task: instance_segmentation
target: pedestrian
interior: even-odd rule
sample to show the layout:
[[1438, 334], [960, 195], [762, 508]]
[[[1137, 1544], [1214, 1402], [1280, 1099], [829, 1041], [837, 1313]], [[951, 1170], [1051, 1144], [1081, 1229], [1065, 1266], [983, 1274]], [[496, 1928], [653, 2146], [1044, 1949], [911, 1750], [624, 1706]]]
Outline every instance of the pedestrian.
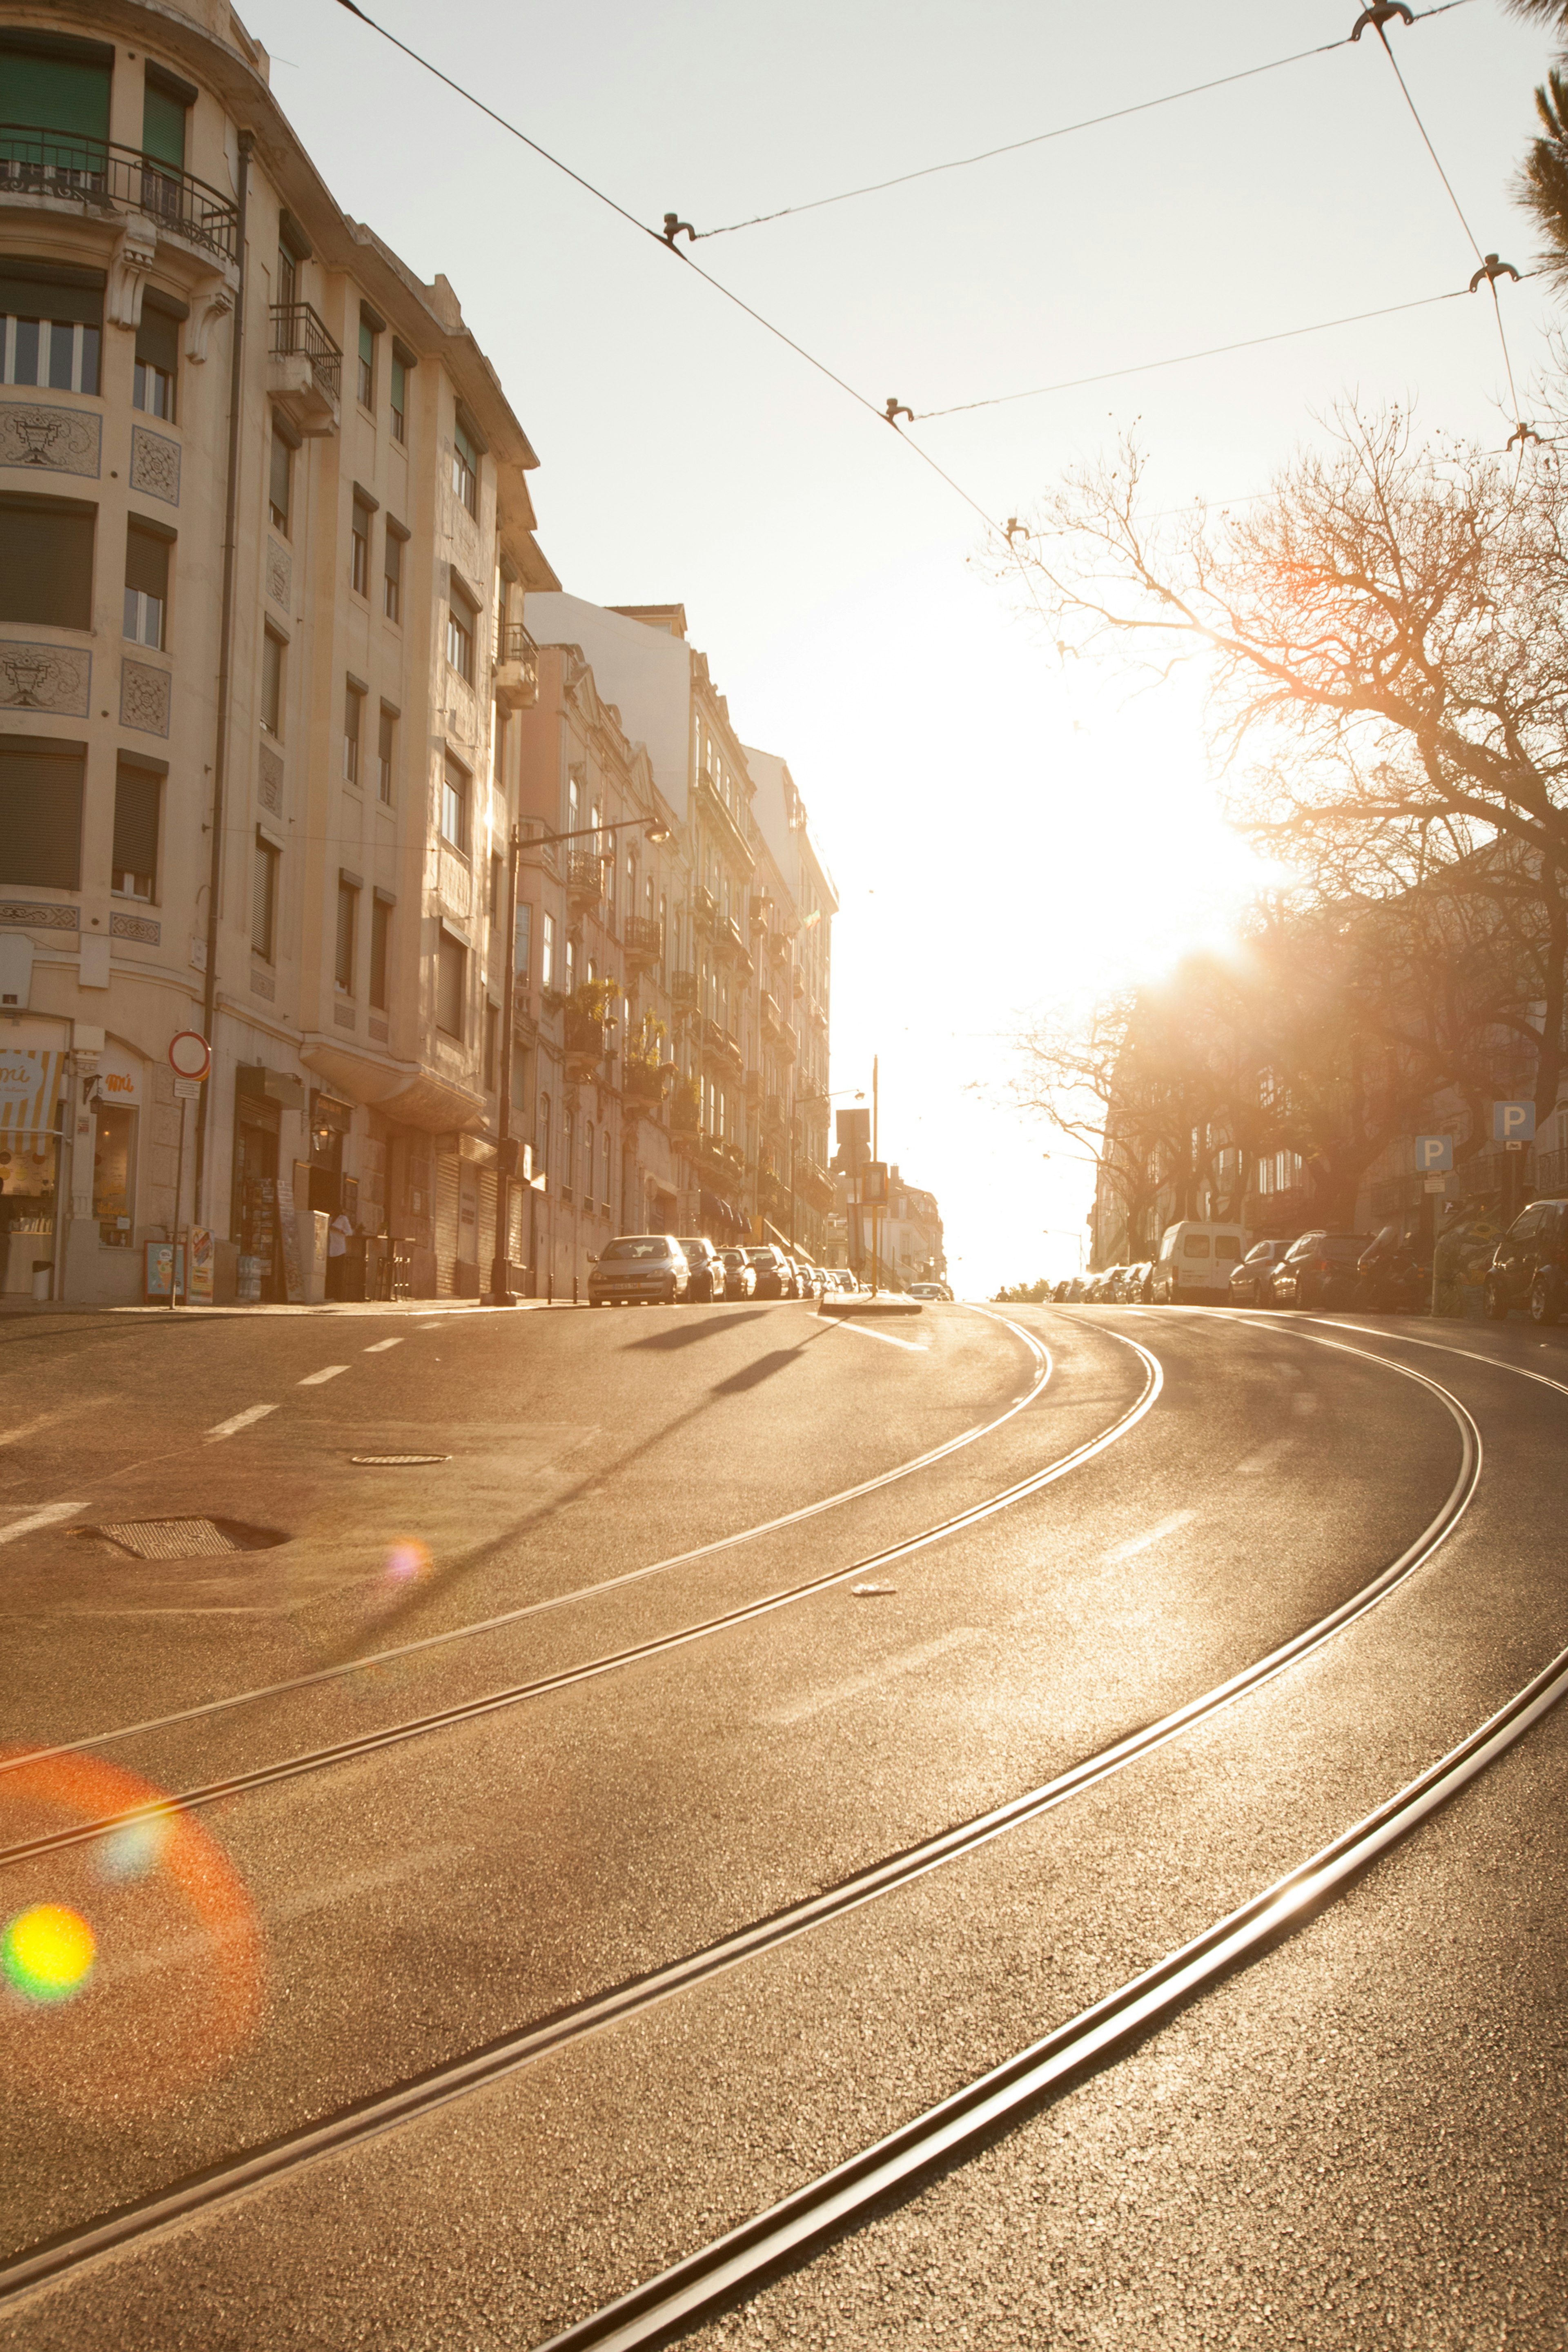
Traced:
[[343, 1297], [349, 1240], [354, 1229], [346, 1210], [341, 1209], [331, 1221], [328, 1236], [327, 1293], [329, 1298], [339, 1299]]

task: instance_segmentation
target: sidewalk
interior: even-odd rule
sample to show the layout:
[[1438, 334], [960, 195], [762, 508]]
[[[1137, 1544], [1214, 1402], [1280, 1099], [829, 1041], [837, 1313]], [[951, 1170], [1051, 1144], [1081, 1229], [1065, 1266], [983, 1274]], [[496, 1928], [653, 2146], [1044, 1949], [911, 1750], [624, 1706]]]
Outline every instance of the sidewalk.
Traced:
[[87, 1317], [135, 1317], [171, 1319], [251, 1318], [286, 1317], [353, 1318], [506, 1311], [543, 1308], [550, 1303], [542, 1299], [517, 1299], [512, 1307], [501, 1310], [488, 1307], [482, 1299], [446, 1297], [376, 1302], [325, 1302], [311, 1304], [267, 1304], [181, 1305], [172, 1309], [166, 1301], [124, 1305], [96, 1305], [35, 1301], [18, 1297], [0, 1299], [0, 1320]]

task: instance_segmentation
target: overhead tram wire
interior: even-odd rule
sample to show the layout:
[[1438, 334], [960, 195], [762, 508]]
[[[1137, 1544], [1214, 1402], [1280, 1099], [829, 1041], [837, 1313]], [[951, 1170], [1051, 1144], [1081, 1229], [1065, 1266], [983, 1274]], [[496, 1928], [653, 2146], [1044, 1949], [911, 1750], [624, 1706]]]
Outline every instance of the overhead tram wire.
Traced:
[[[660, 248], [674, 253], [685, 267], [840, 390], [880, 424], [892, 425], [897, 438], [978, 515], [990, 532], [1005, 542], [1042, 622], [1047, 619], [1025, 564], [1001, 524], [939, 462], [915, 442], [899, 432], [892, 415], [893, 403], [884, 411], [784, 331], [677, 247], [672, 239], [648, 226], [620, 204], [366, 14], [353, 0], [336, 0], [339, 5], [426, 72], [607, 207]], [[1464, 0], [1449, 0], [1449, 5], [1464, 5]]]
[[[1237, 84], [1352, 46], [1353, 35], [1340, 39], [1102, 113], [967, 155], [948, 160], [816, 199], [808, 200], [711, 229], [690, 231], [693, 241], [741, 231], [903, 186], [930, 177], [978, 165], [1094, 128], [1101, 127]], [[1470, 5], [1470, 0], [1441, 0], [1441, 5], [1416, 12], [1415, 21], [1445, 14], [1456, 7]]]

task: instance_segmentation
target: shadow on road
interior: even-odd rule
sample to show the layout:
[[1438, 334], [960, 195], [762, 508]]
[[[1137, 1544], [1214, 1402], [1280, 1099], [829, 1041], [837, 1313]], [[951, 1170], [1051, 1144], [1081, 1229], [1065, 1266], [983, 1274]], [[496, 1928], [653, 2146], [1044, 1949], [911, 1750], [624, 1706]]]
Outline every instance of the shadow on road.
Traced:
[[801, 1350], [796, 1349], [775, 1350], [714, 1385], [710, 1392], [713, 1396], [739, 1393], [750, 1390], [795, 1360]]
[[731, 1312], [721, 1317], [709, 1317], [689, 1324], [684, 1323], [630, 1342], [623, 1352], [629, 1352], [638, 1349], [670, 1350], [687, 1347], [715, 1332], [726, 1330], [751, 1319], [750, 1313]]

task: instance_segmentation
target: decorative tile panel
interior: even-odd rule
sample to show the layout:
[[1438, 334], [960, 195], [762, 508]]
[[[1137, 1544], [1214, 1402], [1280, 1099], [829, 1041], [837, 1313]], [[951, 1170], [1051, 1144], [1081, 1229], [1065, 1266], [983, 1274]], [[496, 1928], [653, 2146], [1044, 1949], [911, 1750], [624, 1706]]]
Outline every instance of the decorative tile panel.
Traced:
[[334, 1004], [333, 1014], [335, 1024], [341, 1027], [352, 1030], [356, 1026], [356, 1016], [353, 1008]]
[[110, 918], [110, 937], [128, 940], [155, 947], [161, 945], [161, 924], [154, 920], [123, 912], [112, 912]]
[[100, 474], [101, 417], [95, 412], [30, 403], [0, 400], [0, 464], [93, 478]]
[[264, 743], [258, 751], [258, 797], [262, 805], [274, 814], [280, 814], [282, 806], [284, 771], [282, 759]]
[[373, 1041], [385, 1043], [389, 1036], [389, 1024], [384, 1020], [378, 1020], [373, 1016], [369, 1023], [369, 1034]]
[[181, 450], [179, 443], [138, 425], [132, 429], [130, 478], [131, 488], [170, 503], [178, 504], [180, 496]]
[[276, 997], [276, 984], [269, 976], [253, 970], [249, 977], [250, 992], [268, 1001], [274, 1001]]
[[291, 558], [288, 551], [269, 535], [267, 544], [266, 572], [266, 593], [285, 613], [289, 612], [291, 600]]
[[123, 726], [167, 738], [170, 729], [171, 680], [169, 672], [127, 658], [122, 663], [120, 721]]
[[0, 899], [0, 923], [34, 929], [73, 931], [79, 930], [79, 908], [75, 906]]
[[90, 651], [26, 641], [0, 641], [0, 708], [44, 710], [55, 715], [86, 717], [89, 714], [91, 660]]

